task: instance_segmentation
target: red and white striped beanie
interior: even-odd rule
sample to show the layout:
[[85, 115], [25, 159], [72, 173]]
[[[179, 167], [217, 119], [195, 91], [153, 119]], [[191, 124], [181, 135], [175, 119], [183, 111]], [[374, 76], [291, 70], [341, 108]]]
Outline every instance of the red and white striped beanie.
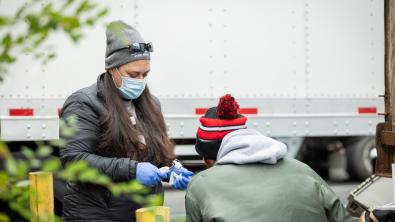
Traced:
[[215, 160], [223, 138], [229, 133], [236, 130], [241, 129], [247, 128], [246, 123], [247, 119], [248, 118], [238, 113], [239, 106], [236, 100], [229, 93], [221, 97], [217, 107], [213, 107], [207, 110], [204, 116], [199, 119], [201, 124], [198, 129], [197, 134], [197, 138], [195, 148], [198, 153], [205, 158]]

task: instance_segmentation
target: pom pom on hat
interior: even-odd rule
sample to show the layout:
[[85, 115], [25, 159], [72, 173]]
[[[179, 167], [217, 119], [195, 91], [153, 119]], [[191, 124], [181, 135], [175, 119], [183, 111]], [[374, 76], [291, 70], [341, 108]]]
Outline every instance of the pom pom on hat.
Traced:
[[226, 94], [220, 98], [218, 105], [216, 107], [212, 107], [208, 109], [204, 116], [199, 119], [201, 124], [198, 129], [196, 141], [195, 148], [198, 154], [208, 159], [215, 160], [223, 138], [231, 132], [239, 129], [243, 129], [247, 128], [246, 123], [247, 117], [242, 115], [238, 113], [239, 105], [231, 94]]
[[220, 100], [217, 106], [217, 114], [219, 118], [226, 119], [234, 119], [237, 117], [239, 108], [239, 104], [236, 102], [235, 98], [230, 95], [232, 94], [226, 94], [220, 98]]

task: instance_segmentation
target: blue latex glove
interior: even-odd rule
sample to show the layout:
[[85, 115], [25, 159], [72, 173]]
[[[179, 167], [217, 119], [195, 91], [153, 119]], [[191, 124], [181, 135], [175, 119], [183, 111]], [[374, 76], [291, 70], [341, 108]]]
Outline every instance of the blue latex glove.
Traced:
[[178, 169], [176, 168], [171, 168], [169, 172], [168, 173], [168, 178], [170, 178], [170, 174], [173, 172], [177, 174], [178, 175], [182, 175], [184, 177], [190, 177], [194, 175], [194, 173], [190, 171], [183, 167], [182, 167]]
[[170, 178], [170, 174], [173, 173], [178, 174], [173, 182], [173, 188], [181, 190], [185, 190], [187, 187], [190, 181], [192, 176], [193, 176], [193, 172], [190, 171], [183, 167], [182, 167], [178, 169], [174, 167], [170, 169], [169, 174], [169, 176]]
[[186, 189], [188, 185], [191, 180], [191, 176], [183, 176], [182, 175], [178, 176], [174, 181], [173, 184], [173, 188], [180, 190], [184, 190]]
[[136, 180], [143, 185], [151, 187], [156, 185], [161, 182], [161, 180], [167, 177], [167, 173], [159, 171], [157, 167], [152, 164], [148, 162], [142, 162], [137, 164], [136, 171]]

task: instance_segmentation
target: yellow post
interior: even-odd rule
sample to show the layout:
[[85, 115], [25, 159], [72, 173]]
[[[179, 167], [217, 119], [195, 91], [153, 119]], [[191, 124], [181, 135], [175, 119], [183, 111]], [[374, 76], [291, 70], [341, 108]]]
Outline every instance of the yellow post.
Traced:
[[30, 202], [31, 218], [31, 222], [54, 222], [54, 203], [53, 184], [53, 180], [52, 173], [48, 172], [29, 172], [30, 192]]
[[136, 211], [136, 222], [170, 222], [170, 209], [171, 208], [159, 206], [161, 207], [157, 207], [141, 208], [137, 210]]

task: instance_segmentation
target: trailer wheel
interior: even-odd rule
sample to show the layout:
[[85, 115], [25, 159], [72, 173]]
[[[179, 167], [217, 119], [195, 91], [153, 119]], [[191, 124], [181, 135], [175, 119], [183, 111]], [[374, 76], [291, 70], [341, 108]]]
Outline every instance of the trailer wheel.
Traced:
[[362, 180], [365, 179], [374, 173], [374, 166], [377, 154], [375, 147], [375, 137], [362, 137], [352, 143], [348, 144], [346, 151], [347, 151], [347, 169], [349, 174], [352, 179]]

